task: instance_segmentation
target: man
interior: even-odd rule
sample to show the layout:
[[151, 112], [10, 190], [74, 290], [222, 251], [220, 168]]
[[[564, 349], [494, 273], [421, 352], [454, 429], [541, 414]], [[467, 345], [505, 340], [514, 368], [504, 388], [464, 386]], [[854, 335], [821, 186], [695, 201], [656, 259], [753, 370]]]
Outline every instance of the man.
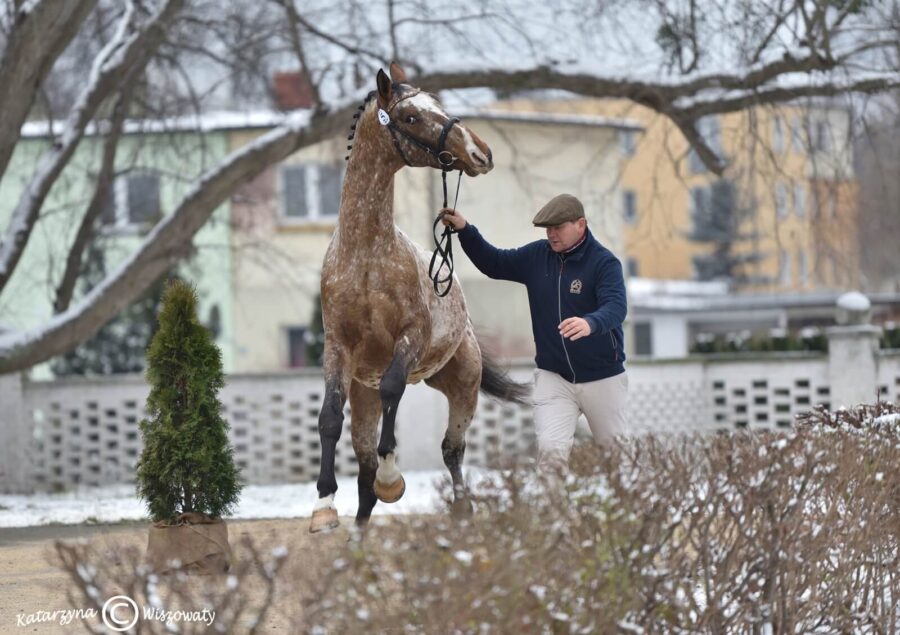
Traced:
[[625, 430], [625, 411], [628, 380], [624, 368], [623, 323], [627, 311], [625, 285], [620, 261], [594, 238], [588, 228], [582, 203], [572, 195], [560, 194], [549, 201], [532, 220], [534, 226], [546, 228], [547, 240], [539, 240], [515, 249], [498, 249], [487, 242], [475, 227], [457, 211], [443, 209], [443, 224], [455, 227], [464, 251], [479, 270], [491, 278], [519, 282], [527, 286], [536, 352], [534, 399], [534, 421], [538, 446], [538, 464], [543, 469], [566, 464], [572, 448], [579, 413], [585, 414], [595, 441], [604, 445]]

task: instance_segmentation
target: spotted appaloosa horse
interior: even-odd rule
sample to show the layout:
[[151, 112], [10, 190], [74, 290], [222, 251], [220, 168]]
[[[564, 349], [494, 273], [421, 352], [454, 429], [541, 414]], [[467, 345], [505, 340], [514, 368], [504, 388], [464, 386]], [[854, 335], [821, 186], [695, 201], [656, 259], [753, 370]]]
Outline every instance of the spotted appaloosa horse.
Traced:
[[[465, 513], [471, 510], [461, 473], [466, 431], [474, 415], [479, 388], [492, 396], [521, 401], [523, 388], [511, 380], [481, 354], [458, 282], [444, 298], [434, 292], [428, 273], [430, 256], [393, 224], [394, 174], [405, 166], [460, 169], [470, 176], [488, 173], [493, 167], [491, 150], [479, 137], [445, 113], [437, 97], [406, 84], [406, 76], [397, 64], [391, 64], [389, 77], [379, 69], [376, 89], [361, 108], [343, 187], [338, 224], [324, 260], [321, 283], [322, 312], [325, 329], [325, 394], [319, 419], [321, 458], [318, 492], [310, 533], [338, 526], [334, 497], [337, 487], [334, 471], [335, 448], [342, 431], [344, 403], [350, 394], [352, 444], [359, 464], [357, 524], [366, 523], [377, 500], [395, 503], [402, 495], [406, 486], [397, 465], [395, 422], [398, 405], [407, 384], [422, 381], [444, 393], [449, 402], [449, 423], [441, 448], [454, 485], [454, 512]], [[380, 440], [375, 444], [379, 416], [383, 419]]]

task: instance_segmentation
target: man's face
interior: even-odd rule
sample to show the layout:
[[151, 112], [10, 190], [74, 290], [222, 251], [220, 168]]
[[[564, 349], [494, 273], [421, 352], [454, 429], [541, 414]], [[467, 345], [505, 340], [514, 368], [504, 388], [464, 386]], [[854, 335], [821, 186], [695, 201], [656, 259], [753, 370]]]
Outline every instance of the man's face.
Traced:
[[548, 240], [553, 251], [559, 253], [566, 251], [574, 246], [582, 236], [585, 230], [586, 223], [585, 219], [581, 218], [574, 221], [566, 222], [558, 225], [547, 227], [546, 232]]

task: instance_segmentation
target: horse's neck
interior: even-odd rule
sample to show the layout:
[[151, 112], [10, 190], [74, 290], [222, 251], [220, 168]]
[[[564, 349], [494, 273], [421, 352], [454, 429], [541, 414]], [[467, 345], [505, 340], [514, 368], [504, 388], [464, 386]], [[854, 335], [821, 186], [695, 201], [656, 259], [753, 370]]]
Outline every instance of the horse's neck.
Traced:
[[342, 249], [363, 250], [393, 242], [397, 239], [393, 213], [394, 191], [394, 176], [398, 168], [393, 156], [384, 156], [385, 149], [382, 144], [358, 138], [348, 164], [343, 186], [339, 216], [339, 226]]

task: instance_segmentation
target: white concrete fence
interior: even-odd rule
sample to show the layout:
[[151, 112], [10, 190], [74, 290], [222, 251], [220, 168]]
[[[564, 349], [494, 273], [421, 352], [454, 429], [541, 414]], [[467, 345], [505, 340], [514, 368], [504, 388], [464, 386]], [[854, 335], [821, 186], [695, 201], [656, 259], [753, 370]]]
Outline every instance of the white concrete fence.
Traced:
[[[628, 362], [630, 423], [636, 431], [722, 431], [740, 428], [771, 429], [791, 427], [794, 415], [820, 404], [833, 408], [881, 399], [900, 402], [900, 351], [878, 352], [878, 329], [868, 326], [841, 326], [829, 330], [830, 350], [828, 354], [779, 353], [696, 358], [667, 362]], [[149, 388], [141, 375], [31, 382], [16, 374], [0, 376], [0, 492], [62, 491], [75, 487], [134, 482], [134, 469], [142, 447], [139, 426]], [[237, 461], [248, 484], [308, 482], [317, 478], [319, 458], [317, 422], [325, 382], [317, 370], [273, 374], [229, 376], [221, 396]], [[401, 465], [406, 469], [442, 468], [440, 445], [447, 419], [447, 403], [442, 395], [421, 383], [407, 388], [398, 413], [398, 440]], [[532, 452], [534, 440], [531, 409], [482, 397], [468, 438], [466, 464], [484, 465], [493, 459]], [[344, 431], [337, 448], [336, 471], [343, 476], [357, 472], [348, 430], [353, 418], [347, 407]], [[518, 363], [511, 368], [511, 376], [520, 381], [532, 381], [532, 366]]]

